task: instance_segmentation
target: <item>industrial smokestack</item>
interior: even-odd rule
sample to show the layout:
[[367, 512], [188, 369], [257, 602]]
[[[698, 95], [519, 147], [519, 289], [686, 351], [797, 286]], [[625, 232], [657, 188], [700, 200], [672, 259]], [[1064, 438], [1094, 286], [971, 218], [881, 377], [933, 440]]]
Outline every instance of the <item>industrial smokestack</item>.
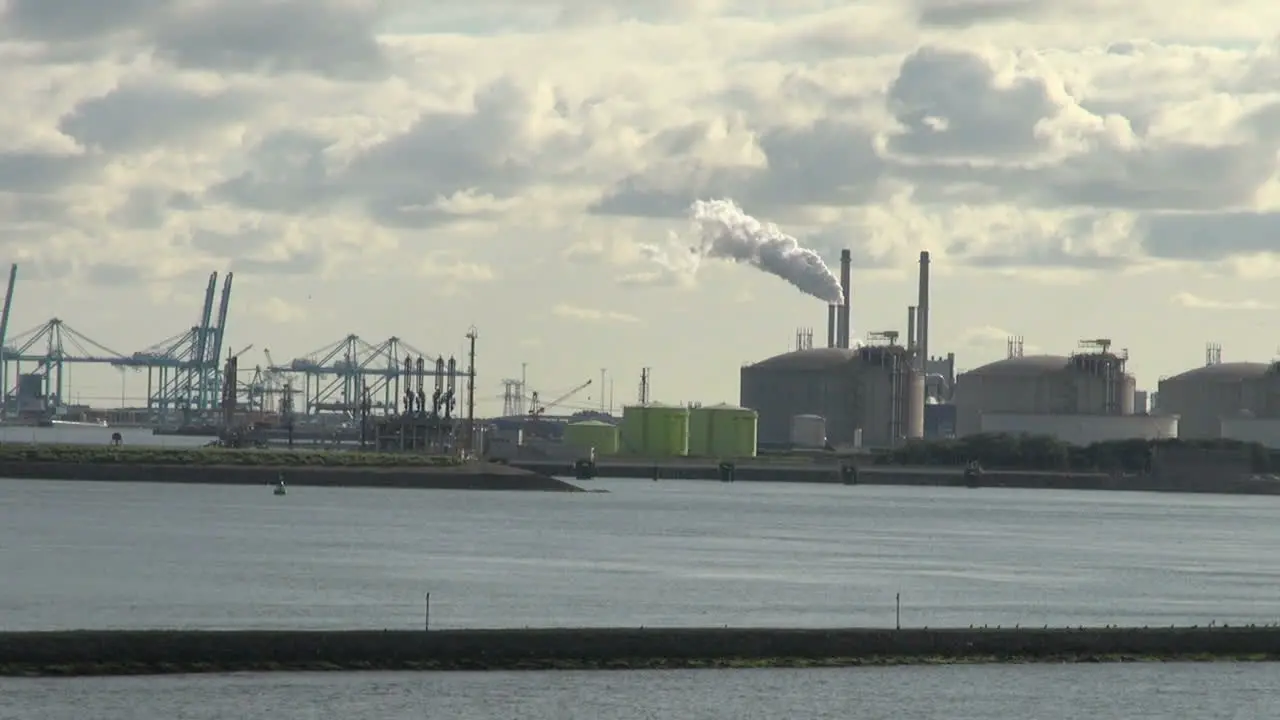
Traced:
[[827, 347], [832, 348], [836, 347], [836, 335], [838, 308], [834, 303], [828, 306], [827, 331]]
[[929, 357], [928, 347], [929, 333], [929, 275], [930, 255], [928, 251], [921, 251], [920, 256], [919, 293], [917, 309], [917, 348], [920, 361], [920, 368], [927, 372], [927, 364]]
[[907, 351], [914, 351], [917, 346], [917, 335], [916, 330], [917, 310], [917, 306], [908, 306], [907, 335]]
[[851, 294], [851, 251], [845, 248], [841, 253], [841, 274], [840, 278], [843, 295], [839, 321], [840, 347], [848, 349], [851, 344], [850, 298]]

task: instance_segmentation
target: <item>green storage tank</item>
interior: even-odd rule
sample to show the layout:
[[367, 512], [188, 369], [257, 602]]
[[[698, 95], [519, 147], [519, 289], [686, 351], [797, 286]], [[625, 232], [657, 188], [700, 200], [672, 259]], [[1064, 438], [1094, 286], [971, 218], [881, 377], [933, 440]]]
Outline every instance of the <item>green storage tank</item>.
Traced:
[[564, 429], [564, 444], [586, 453], [593, 450], [598, 455], [613, 455], [619, 452], [619, 429], [611, 424], [599, 421], [583, 421], [569, 424]]
[[713, 419], [714, 413], [711, 407], [698, 406], [689, 409], [689, 446], [688, 455], [695, 457], [710, 457], [714, 456], [712, 449], [713, 427]]
[[645, 424], [643, 454], [648, 457], [681, 457], [689, 454], [689, 433], [690, 411], [688, 407], [651, 404], [644, 408]]
[[640, 456], [644, 455], [648, 439], [648, 406], [624, 406], [620, 431], [620, 445], [619, 450], [621, 454]]
[[719, 458], [747, 458], [756, 457], [758, 448], [758, 413], [751, 409], [724, 404], [704, 409], [709, 413], [709, 423], [708, 456]]

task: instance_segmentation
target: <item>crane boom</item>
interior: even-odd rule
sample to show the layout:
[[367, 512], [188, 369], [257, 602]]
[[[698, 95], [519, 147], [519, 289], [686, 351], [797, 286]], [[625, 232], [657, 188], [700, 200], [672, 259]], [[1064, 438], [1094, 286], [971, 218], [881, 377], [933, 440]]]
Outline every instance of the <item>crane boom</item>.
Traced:
[[567, 400], [591, 385], [594, 382], [590, 379], [585, 382], [577, 386], [551, 401], [541, 405], [537, 402], [536, 393], [534, 393], [532, 407], [530, 414], [536, 416], [540, 416], [546, 412], [550, 408], [554, 407]]

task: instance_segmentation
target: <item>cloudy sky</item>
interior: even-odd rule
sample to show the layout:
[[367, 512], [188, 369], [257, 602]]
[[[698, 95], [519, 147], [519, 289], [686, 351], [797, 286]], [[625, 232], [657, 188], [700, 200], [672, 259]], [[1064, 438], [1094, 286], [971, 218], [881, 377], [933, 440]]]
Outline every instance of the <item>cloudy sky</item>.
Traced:
[[[1255, 0], [1104, 3], [1088, 0], [467, 0], [0, 0], [0, 244], [21, 269], [9, 337], [55, 316], [117, 353], [138, 351], [194, 325], [209, 272], [235, 271], [228, 344], [255, 345], [242, 363], [301, 356], [353, 333], [374, 342], [396, 334], [427, 353], [460, 353], [468, 326], [478, 327], [483, 398], [495, 398], [526, 362], [530, 386], [555, 395], [610, 368], [618, 402], [633, 400], [641, 367], [652, 367], [654, 398], [662, 400], [736, 400], [739, 365], [789, 349], [797, 326], [810, 325], [823, 342], [826, 307], [775, 278], [743, 266], [705, 263], [694, 280], [656, 267], [643, 246], [685, 241], [693, 199], [731, 197], [756, 217], [776, 222], [834, 263], [842, 246], [854, 251], [854, 332], [903, 328], [921, 248], [934, 254], [933, 351], [955, 351], [963, 368], [1002, 357], [1008, 333], [1025, 335], [1028, 350], [1068, 353], [1081, 338], [1108, 337], [1129, 350], [1141, 386], [1202, 362], [1206, 340], [1222, 343], [1226, 360], [1271, 360], [1280, 344], [1269, 321], [1280, 302], [1280, 42], [1280, 4]], [[80, 399], [119, 397], [120, 376], [79, 365], [72, 371]], [[128, 395], [142, 394], [141, 377], [129, 377]]]

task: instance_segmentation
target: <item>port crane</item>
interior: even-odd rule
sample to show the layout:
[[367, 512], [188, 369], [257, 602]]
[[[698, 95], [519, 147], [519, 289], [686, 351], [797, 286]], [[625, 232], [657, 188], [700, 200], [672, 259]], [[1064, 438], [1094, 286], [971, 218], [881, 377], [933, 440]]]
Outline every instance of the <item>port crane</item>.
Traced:
[[531, 396], [530, 408], [529, 415], [535, 419], [542, 417], [548, 409], [555, 407], [571, 398], [594, 383], [590, 379], [566, 392], [548, 403], [542, 404], [539, 400], [539, 393], [535, 390]]

